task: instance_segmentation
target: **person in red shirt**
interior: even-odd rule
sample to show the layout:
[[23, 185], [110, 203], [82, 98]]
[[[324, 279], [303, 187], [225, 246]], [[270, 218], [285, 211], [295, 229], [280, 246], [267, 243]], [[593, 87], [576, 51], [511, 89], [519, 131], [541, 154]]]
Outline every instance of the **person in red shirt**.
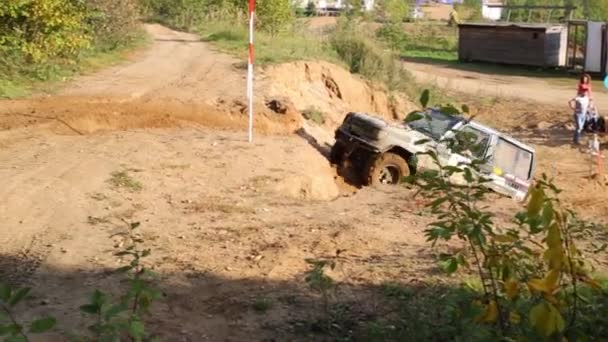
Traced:
[[586, 92], [588, 97], [592, 99], [591, 86], [591, 78], [589, 74], [583, 74], [580, 79], [578, 86], [577, 93], [579, 94], [584, 93]]

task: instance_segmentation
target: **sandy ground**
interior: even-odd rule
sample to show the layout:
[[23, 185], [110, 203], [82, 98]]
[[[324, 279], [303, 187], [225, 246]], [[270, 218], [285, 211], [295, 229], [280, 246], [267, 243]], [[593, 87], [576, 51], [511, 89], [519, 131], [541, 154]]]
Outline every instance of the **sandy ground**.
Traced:
[[[303, 139], [298, 137], [262, 137], [253, 145], [243, 141], [241, 134], [192, 129], [119, 132], [92, 136], [46, 136], [30, 137], [2, 154], [2, 205], [0, 212], [2, 224], [0, 268], [8, 279], [45, 288], [45, 293], [37, 292], [30, 305], [43, 301], [47, 304], [36, 311], [56, 313], [65, 330], [79, 328], [86, 322], [74, 311], [94, 288], [114, 289], [118, 281], [106, 271], [125, 263], [113, 255], [122, 242], [112, 235], [126, 230], [121, 220], [142, 222], [140, 233], [153, 253], [147, 265], [161, 274], [160, 284], [167, 296], [156, 309], [152, 319], [154, 330], [168, 341], [179, 335], [195, 342], [206, 336], [211, 340], [247, 340], [248, 334], [255, 333], [258, 338], [291, 336], [290, 324], [285, 324], [283, 314], [295, 321], [307, 319], [305, 312], [290, 312], [295, 307], [277, 302], [268, 315], [259, 315], [251, 308], [256, 299], [269, 295], [276, 302], [280, 296], [306, 295], [303, 273], [308, 269], [305, 259], [332, 256], [339, 250], [344, 250], [337, 278], [367, 285], [370, 280], [378, 284], [393, 278], [417, 280], [419, 271], [431, 267], [421, 231], [424, 218], [411, 219], [415, 206], [402, 207], [408, 192], [387, 189], [383, 191], [363, 191], [355, 197], [342, 197], [331, 175], [332, 171], [324, 158]], [[112, 172], [124, 170], [143, 186], [141, 191], [113, 187], [108, 182]], [[267, 331], [262, 327], [274, 321], [279, 325]], [[301, 299], [307, 307], [315, 305], [315, 301]], [[412, 261], [411, 255], [421, 255]]]
[[[267, 110], [265, 92], [281, 93], [264, 82], [277, 79], [271, 74], [260, 80], [255, 143], [246, 143], [246, 117], [243, 104], [244, 74], [234, 59], [218, 53], [192, 35], [172, 31], [159, 26], [147, 26], [156, 42], [133, 61], [77, 80], [56, 95], [0, 102], [0, 273], [3, 279], [34, 286], [33, 296], [19, 316], [28, 318], [32, 313], [56, 315], [60, 322], [57, 342], [90, 323], [76, 311], [93, 289], [102, 288], [115, 294], [121, 288], [116, 276], [108, 271], [126, 262], [113, 254], [126, 243], [116, 234], [125, 232], [125, 222], [142, 222], [139, 235], [153, 252], [146, 264], [159, 273], [164, 298], [155, 306], [149, 321], [151, 330], [167, 341], [250, 341], [323, 340], [305, 327], [320, 316], [322, 300], [305, 286], [306, 258], [334, 258], [339, 266], [329, 274], [342, 283], [338, 296], [343, 309], [344, 335], [356, 334], [357, 323], [385, 316], [388, 307], [380, 293], [380, 284], [396, 280], [411, 288], [427, 283], [440, 284], [446, 279], [437, 273], [435, 259], [440, 250], [429, 247], [422, 232], [430, 219], [421, 212], [422, 203], [407, 190], [398, 188], [358, 189], [338, 176], [325, 158], [332, 128], [304, 123], [293, 107], [282, 113]], [[571, 200], [587, 216], [602, 218], [608, 209], [605, 187], [583, 177], [587, 171], [580, 152], [568, 146], [569, 133], [558, 109], [544, 110], [493, 102], [476, 106], [480, 120], [502, 127], [539, 146], [539, 169], [556, 176]], [[284, 81], [285, 93], [299, 106], [308, 92], [321, 92], [332, 102], [325, 110], [349, 110], [343, 96], [337, 96], [336, 85], [347, 95], [350, 79], [322, 64], [324, 78], [315, 76], [294, 83]], [[506, 219], [519, 206], [507, 198], [493, 201], [500, 220]], [[110, 182], [117, 172], [125, 172], [132, 187], [117, 187]], [[358, 106], [379, 106], [376, 99], [368, 103], [356, 102]], [[294, 64], [292, 72], [302, 72], [303, 64]], [[257, 305], [262, 299], [270, 304], [262, 310]], [[289, 67], [280, 67], [280, 73], [290, 73]]]

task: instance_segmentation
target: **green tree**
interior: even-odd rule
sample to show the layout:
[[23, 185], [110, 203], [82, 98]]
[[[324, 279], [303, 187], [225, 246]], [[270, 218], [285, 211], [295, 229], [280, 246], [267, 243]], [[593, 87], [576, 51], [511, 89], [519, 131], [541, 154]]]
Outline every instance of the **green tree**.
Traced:
[[604, 0], [584, 0], [588, 1], [589, 13], [589, 19], [594, 20], [604, 21], [608, 20], [608, 1]]
[[41, 62], [56, 57], [72, 57], [78, 54], [81, 49], [89, 45], [90, 37], [87, 33], [86, 18], [86, 7], [82, 1], [70, 0], [39, 0], [35, 1], [15, 0], [5, 0], [0, 3], [0, 52], [16, 52], [26, 56], [29, 62]]
[[392, 23], [400, 23], [409, 17], [409, 6], [407, 2], [399, 0], [383, 0], [379, 5], [381, 15], [385, 21]]
[[257, 17], [259, 27], [274, 36], [294, 20], [294, 14], [289, 0], [259, 0], [256, 9], [256, 19]]
[[138, 15], [140, 10], [139, 5], [139, 0], [87, 0], [87, 15], [89, 27], [94, 40], [94, 44], [99, 48], [110, 50], [116, 48], [122, 44], [128, 42], [137, 36], [139, 32], [139, 26]]

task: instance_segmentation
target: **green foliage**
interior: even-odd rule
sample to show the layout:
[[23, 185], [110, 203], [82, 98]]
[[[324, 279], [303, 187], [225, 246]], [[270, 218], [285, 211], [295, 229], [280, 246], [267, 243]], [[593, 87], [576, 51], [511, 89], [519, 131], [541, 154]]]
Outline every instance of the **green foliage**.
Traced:
[[378, 30], [377, 35], [383, 41], [390, 45], [393, 50], [398, 51], [407, 44], [408, 40], [407, 34], [404, 31], [401, 24], [397, 24], [393, 22], [387, 22]]
[[457, 61], [457, 32], [455, 27], [451, 27], [444, 25], [438, 25], [430, 23], [423, 24], [423, 23], [408, 27], [407, 33], [401, 25], [391, 25], [390, 23], [384, 25], [378, 30], [377, 37], [389, 45], [403, 56], [417, 58], [432, 59], [446, 61]]
[[256, 299], [252, 306], [254, 310], [258, 312], [263, 313], [267, 311], [271, 308], [273, 303], [272, 302], [269, 298], [263, 297], [259, 297], [261, 298], [256, 298]]
[[140, 341], [148, 337], [143, 318], [148, 313], [152, 303], [160, 297], [160, 291], [152, 285], [157, 276], [142, 264], [142, 260], [151, 254], [151, 250], [137, 247], [144, 241], [133, 233], [139, 227], [140, 223], [128, 223], [128, 231], [125, 235], [131, 243], [122, 251], [114, 254], [119, 257], [127, 257], [131, 259], [127, 265], [116, 269], [117, 273], [125, 275], [129, 287], [119, 300], [113, 301], [110, 296], [99, 290], [95, 290], [87, 304], [81, 306], [80, 310], [84, 313], [94, 317], [96, 321], [88, 328], [97, 340], [106, 341], [118, 341], [127, 336], [133, 341]]
[[59, 80], [92, 66], [88, 63], [109, 60], [113, 52], [126, 47], [132, 47], [142, 36], [138, 21], [138, 0], [83, 0], [8, 0], [0, 2], [0, 97], [12, 97], [26, 95], [28, 87], [41, 81]]
[[[538, 0], [513, 0], [508, 4], [513, 5], [524, 5], [537, 6], [558, 5], [556, 6], [572, 5], [577, 7], [572, 16], [576, 19], [584, 19], [602, 21], [608, 20], [608, 2], [601, 0], [562, 0], [558, 1]], [[511, 21], [524, 22], [552, 22], [563, 21], [568, 19], [566, 10], [553, 10], [541, 9], [534, 10], [518, 9], [511, 12]]]
[[[284, 31], [274, 37], [263, 31], [256, 32], [255, 41], [255, 61], [256, 65], [263, 65], [301, 60], [322, 59], [334, 61], [338, 60], [334, 53], [328, 45], [321, 42], [309, 33], [295, 27], [289, 30]], [[200, 26], [200, 32], [205, 40], [212, 42], [224, 51], [238, 56], [245, 63], [247, 56], [247, 45], [242, 43], [248, 41], [248, 29], [244, 25], [227, 22], [212, 21]]]
[[142, 12], [150, 19], [183, 29], [189, 30], [204, 22], [219, 19], [232, 21], [240, 17], [245, 17], [247, 8], [245, 3], [234, 0], [140, 0]]
[[411, 84], [411, 77], [401, 66], [392, 52], [376, 42], [371, 36], [360, 30], [359, 21], [354, 19], [350, 20], [341, 21], [331, 38], [331, 45], [342, 61], [346, 63], [352, 73], [360, 74], [369, 79], [381, 82], [387, 85], [390, 90], [406, 90]]
[[0, 53], [5, 54], [13, 51], [27, 58], [27, 62], [40, 62], [57, 57], [72, 57], [78, 54], [81, 49], [88, 46], [90, 38], [86, 31], [86, 10], [80, 1], [48, 0], [31, 1], [17, 0], [9, 0], [0, 3]]
[[266, 31], [273, 37], [290, 23], [293, 23], [295, 16], [289, 0], [258, 0], [255, 13], [257, 21], [260, 28]]
[[[151, 255], [151, 250], [138, 247], [144, 241], [133, 232], [139, 227], [140, 223], [127, 223], [128, 231], [122, 235], [130, 242], [124, 250], [114, 254], [119, 257], [130, 257], [128, 264], [116, 270], [118, 274], [124, 275], [128, 287], [125, 293], [116, 300], [112, 300], [111, 296], [97, 289], [93, 292], [88, 303], [80, 306], [80, 311], [85, 314], [94, 317], [94, 323], [89, 326], [89, 331], [94, 337], [94, 341], [121, 341], [127, 338], [132, 341], [139, 341], [148, 340], [149, 336], [146, 330], [143, 320], [154, 301], [160, 297], [160, 291], [153, 285], [158, 277], [143, 265], [142, 260]], [[6, 283], [0, 282], [0, 336], [5, 336], [4, 341], [29, 341], [29, 335], [45, 333], [53, 329], [57, 323], [55, 317], [45, 317], [33, 320], [27, 325], [18, 322], [13, 310], [28, 297], [31, 288], [13, 288]]]
[[309, 1], [306, 7], [305, 12], [306, 16], [310, 16], [309, 17], [316, 15], [316, 7], [314, 1]]
[[125, 170], [121, 171], [112, 172], [111, 177], [108, 181], [111, 185], [117, 188], [124, 188], [134, 192], [141, 191], [143, 187], [141, 183], [135, 179]]
[[589, 7], [588, 12], [588, 18], [591, 20], [608, 21], [608, 2], [604, 0], [588, 0]]
[[[428, 208], [437, 220], [431, 223], [425, 233], [428, 240], [434, 244], [441, 240], [457, 239], [463, 242], [463, 248], [440, 257], [440, 266], [446, 273], [453, 273], [462, 267], [475, 269], [482, 286], [482, 295], [472, 303], [482, 311], [473, 319], [476, 324], [487, 325], [495, 336], [508, 336], [516, 339], [535, 340], [549, 338], [581, 338], [598, 336], [591, 326], [586, 325], [590, 317], [581, 315], [580, 289], [596, 289], [595, 296], [602, 297], [602, 287], [591, 275], [592, 268], [577, 245], [577, 237], [593, 233], [593, 226], [579, 219], [573, 211], [564, 208], [559, 198], [560, 191], [545, 175], [531, 188], [526, 208], [515, 215], [512, 225], [496, 223], [494, 214], [485, 204], [491, 191], [486, 186], [488, 180], [488, 161], [473, 158], [472, 162], [461, 162], [456, 165], [442, 165], [436, 151], [423, 153], [434, 161], [437, 169], [420, 172], [409, 179], [421, 195], [431, 199]], [[475, 138], [454, 131], [453, 138], [446, 138], [443, 143], [451, 152], [475, 151], [478, 146]], [[455, 106], [446, 106], [446, 112], [455, 115], [463, 115]], [[425, 108], [429, 99], [429, 93], [424, 91], [420, 101]], [[462, 112], [468, 112], [468, 108], [463, 105]]]
[[28, 335], [33, 334], [38, 334], [46, 332], [54, 328], [57, 320], [53, 317], [46, 317], [33, 320], [27, 328], [23, 324], [18, 322], [13, 311], [15, 307], [26, 299], [31, 289], [29, 288], [13, 288], [6, 283], [0, 282], [0, 336], [6, 336], [4, 341], [29, 341]]
[[480, 21], [483, 19], [482, 15], [482, 11], [481, 2], [476, 0], [464, 0], [462, 4], [455, 5], [455, 10], [460, 14], [461, 12], [464, 16], [462, 18], [468, 21]]
[[378, 13], [384, 22], [395, 24], [400, 24], [408, 18], [409, 18], [409, 6], [407, 2], [398, 0], [382, 0], [378, 5]]
[[106, 50], [113, 50], [123, 45], [131, 43], [138, 38], [139, 30], [139, 14], [140, 10], [138, 0], [86, 0], [88, 28], [93, 38], [93, 44], [96, 48]]
[[319, 125], [320, 125], [324, 124], [326, 120], [325, 118], [325, 114], [318, 109], [314, 107], [312, 107], [305, 110], [302, 114], [305, 119], [309, 120]]

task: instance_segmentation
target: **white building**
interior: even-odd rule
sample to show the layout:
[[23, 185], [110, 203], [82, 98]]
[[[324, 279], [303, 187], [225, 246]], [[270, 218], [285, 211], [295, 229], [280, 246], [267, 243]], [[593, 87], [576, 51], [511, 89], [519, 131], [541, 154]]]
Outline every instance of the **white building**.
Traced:
[[503, 1], [501, 0], [481, 0], [482, 2], [482, 17], [485, 19], [496, 21], [500, 20], [502, 15], [502, 8], [492, 8], [487, 6], [490, 5], [503, 5]]
[[[344, 7], [345, 5], [343, 0], [297, 0], [293, 2], [299, 7], [302, 8], [306, 8], [309, 3], [313, 2], [318, 10], [321, 10], [330, 8], [339, 9]], [[374, 8], [375, 0], [362, 0], [362, 6], [365, 11], [370, 11]]]

